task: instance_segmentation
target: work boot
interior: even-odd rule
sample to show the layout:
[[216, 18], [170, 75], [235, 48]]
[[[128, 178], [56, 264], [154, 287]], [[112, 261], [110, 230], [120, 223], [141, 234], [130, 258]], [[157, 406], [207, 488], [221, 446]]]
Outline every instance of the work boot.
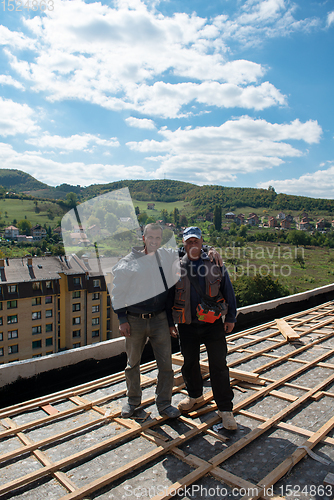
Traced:
[[171, 405], [161, 410], [159, 410], [159, 414], [162, 416], [165, 416], [169, 418], [176, 418], [180, 416], [181, 414], [181, 412], [175, 407]]
[[202, 394], [200, 397], [196, 398], [192, 398], [189, 396], [182, 400], [178, 403], [178, 409], [181, 411], [188, 411], [192, 409], [196, 404], [201, 402], [204, 400], [204, 396]]
[[227, 411], [218, 411], [218, 415], [222, 418], [222, 423], [225, 429], [228, 430], [237, 430], [237, 423], [233, 415], [233, 412]]
[[124, 404], [122, 408], [121, 415], [122, 418], [129, 418], [133, 415], [135, 411], [138, 406], [136, 405], [132, 405], [127, 402], [127, 403]]

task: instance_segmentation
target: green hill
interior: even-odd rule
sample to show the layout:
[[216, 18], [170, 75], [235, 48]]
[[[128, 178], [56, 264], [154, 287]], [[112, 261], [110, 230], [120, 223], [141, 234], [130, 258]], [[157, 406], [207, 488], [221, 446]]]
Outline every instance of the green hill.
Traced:
[[0, 186], [17, 193], [27, 193], [34, 197], [54, 199], [65, 199], [68, 192], [74, 192], [80, 202], [116, 189], [128, 187], [131, 195], [134, 200], [142, 201], [170, 203], [182, 201], [190, 205], [195, 213], [202, 214], [213, 210], [216, 205], [222, 206], [223, 210], [241, 212], [244, 208], [246, 212], [249, 207], [283, 211], [334, 212], [334, 200], [313, 198], [309, 197], [283, 194], [277, 194], [271, 186], [267, 189], [231, 187], [212, 185], [199, 186], [189, 183], [167, 179], [159, 180], [124, 180], [103, 184], [94, 184], [87, 187], [75, 186], [63, 183], [55, 188], [39, 181], [27, 173], [18, 170], [0, 169]]
[[13, 169], [6, 169], [0, 168], [0, 186], [2, 186], [8, 191], [20, 192], [33, 190], [34, 191], [40, 189], [46, 189], [50, 187], [48, 185], [37, 180], [31, 175], [19, 170]]

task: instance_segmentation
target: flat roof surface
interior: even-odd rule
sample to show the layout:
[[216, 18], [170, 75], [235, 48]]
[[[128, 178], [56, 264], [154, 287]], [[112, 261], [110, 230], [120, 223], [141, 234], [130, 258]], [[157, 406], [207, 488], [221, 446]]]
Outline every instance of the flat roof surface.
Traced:
[[[228, 336], [228, 360], [234, 393], [234, 411], [239, 427], [235, 433], [219, 428], [220, 420], [212, 396], [205, 349], [201, 354], [201, 363], [205, 384], [205, 401], [192, 411], [174, 420], [159, 416], [154, 401], [157, 370], [155, 361], [142, 365], [143, 402], [133, 419], [121, 419], [120, 414], [126, 391], [124, 373], [119, 373], [76, 387], [0, 410], [0, 499], [124, 499], [236, 499], [245, 498], [333, 499], [334, 486], [330, 473], [334, 473], [334, 301], [314, 308]], [[175, 376], [173, 404], [182, 399], [185, 393], [181, 372], [182, 356], [178, 353], [173, 356]]]

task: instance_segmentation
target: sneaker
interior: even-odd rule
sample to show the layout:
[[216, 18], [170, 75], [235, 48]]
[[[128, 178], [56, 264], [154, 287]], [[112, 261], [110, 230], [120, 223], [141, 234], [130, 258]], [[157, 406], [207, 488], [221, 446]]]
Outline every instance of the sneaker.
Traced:
[[200, 397], [196, 398], [192, 398], [189, 396], [182, 400], [178, 403], [178, 409], [181, 411], [188, 411], [192, 409], [196, 404], [201, 402], [204, 400], [204, 396], [202, 394]]
[[138, 406], [136, 405], [132, 405], [128, 403], [125, 403], [123, 407], [122, 406], [121, 417], [125, 418], [129, 418], [133, 415], [135, 411]]
[[237, 430], [237, 422], [236, 422], [234, 417], [233, 412], [227, 411], [218, 411], [218, 415], [222, 418], [222, 423], [225, 429], [230, 430]]
[[162, 410], [159, 410], [159, 414], [162, 416], [165, 416], [169, 418], [176, 418], [180, 416], [181, 414], [181, 413], [177, 408], [170, 405]]

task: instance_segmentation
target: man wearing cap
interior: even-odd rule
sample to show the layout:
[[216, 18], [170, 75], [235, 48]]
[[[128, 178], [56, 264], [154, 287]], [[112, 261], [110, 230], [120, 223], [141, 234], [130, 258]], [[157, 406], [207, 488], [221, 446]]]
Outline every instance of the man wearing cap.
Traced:
[[[205, 344], [208, 356], [211, 384], [214, 398], [218, 408], [218, 413], [222, 418], [222, 423], [227, 430], [237, 430], [237, 425], [232, 412], [233, 392], [230, 385], [229, 372], [226, 362], [227, 348], [225, 335], [232, 332], [236, 319], [236, 301], [233, 288], [225, 266], [218, 266], [209, 259], [206, 254], [202, 254], [201, 250], [203, 241], [201, 231], [197, 226], [184, 229], [183, 242], [186, 254], [181, 260], [181, 273], [179, 281], [175, 284], [175, 294], [173, 310], [173, 318], [178, 327], [181, 352], [184, 358], [182, 373], [189, 396], [178, 403], [179, 410], [188, 411], [203, 400], [203, 383], [200, 367], [200, 345]], [[226, 314], [223, 322], [221, 313]], [[211, 303], [211, 310], [205, 307]], [[226, 303], [229, 309], [226, 313]]]
[[[116, 264], [112, 270], [114, 276], [112, 304], [114, 310], [118, 316], [120, 333], [125, 336], [125, 347], [127, 355], [127, 365], [125, 369], [125, 375], [127, 387], [127, 401], [123, 406], [121, 416], [125, 418], [131, 418], [141, 403], [142, 392], [140, 382], [140, 361], [147, 340], [149, 339], [156, 359], [158, 371], [155, 400], [160, 415], [172, 418], [177, 418], [181, 411], [171, 405], [173, 382], [173, 373], [171, 357], [171, 336], [176, 338], [177, 332], [173, 320], [171, 310], [173, 302], [173, 286], [177, 280], [176, 273], [179, 261], [179, 252], [170, 248], [160, 248], [162, 241], [162, 227], [154, 223], [146, 225], [143, 235], [144, 248], [134, 247], [130, 253]], [[210, 257], [221, 258], [217, 252], [212, 251]]]

